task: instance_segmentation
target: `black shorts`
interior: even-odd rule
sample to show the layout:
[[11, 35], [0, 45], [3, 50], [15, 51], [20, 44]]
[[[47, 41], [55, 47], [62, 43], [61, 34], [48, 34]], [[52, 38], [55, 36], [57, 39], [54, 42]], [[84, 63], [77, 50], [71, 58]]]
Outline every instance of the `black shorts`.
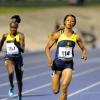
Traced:
[[19, 68], [23, 66], [23, 59], [22, 55], [6, 55], [5, 58], [5, 60], [10, 60], [14, 62], [15, 66], [15, 67], [19, 67]]
[[53, 64], [51, 68], [53, 69], [51, 70], [60, 71], [61, 71], [67, 68], [69, 68], [73, 70], [74, 69], [73, 66], [73, 60], [68, 61], [64, 61], [60, 59], [55, 59], [53, 62]]

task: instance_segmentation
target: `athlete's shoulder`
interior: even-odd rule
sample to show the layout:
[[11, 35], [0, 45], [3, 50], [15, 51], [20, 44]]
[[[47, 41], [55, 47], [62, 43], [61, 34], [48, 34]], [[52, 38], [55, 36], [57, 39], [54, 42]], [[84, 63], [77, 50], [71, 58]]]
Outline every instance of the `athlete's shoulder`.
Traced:
[[80, 34], [76, 34], [76, 40], [79, 41], [81, 40], [81, 38]]
[[20, 32], [18, 32], [18, 35], [21, 37], [25, 37], [24, 33]]
[[24, 35], [24, 33], [20, 32], [17, 33], [20, 35]]
[[59, 31], [55, 32], [51, 33], [51, 34], [50, 38], [57, 39], [59, 38], [60, 34], [60, 32]]
[[8, 34], [9, 33], [4, 33], [2, 36], [2, 38], [6, 38]]

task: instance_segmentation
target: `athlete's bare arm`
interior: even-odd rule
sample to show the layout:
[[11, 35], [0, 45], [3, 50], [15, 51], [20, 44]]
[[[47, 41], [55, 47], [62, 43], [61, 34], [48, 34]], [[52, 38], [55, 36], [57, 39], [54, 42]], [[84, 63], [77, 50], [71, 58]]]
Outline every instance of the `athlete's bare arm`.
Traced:
[[59, 36], [59, 34], [57, 33], [52, 33], [50, 37], [49, 38], [48, 42], [45, 48], [45, 52], [48, 60], [48, 67], [52, 67], [51, 66], [53, 63], [52, 57], [51, 56], [50, 49], [54, 44], [57, 40]]
[[24, 52], [25, 48], [25, 37], [23, 33], [20, 33], [20, 45]]
[[82, 40], [78, 34], [77, 36], [77, 42], [82, 51], [82, 58], [83, 60], [87, 60], [87, 50], [84, 45]]
[[0, 52], [2, 49], [2, 47], [4, 43], [6, 38], [6, 34], [3, 34], [3, 35], [0, 41]]

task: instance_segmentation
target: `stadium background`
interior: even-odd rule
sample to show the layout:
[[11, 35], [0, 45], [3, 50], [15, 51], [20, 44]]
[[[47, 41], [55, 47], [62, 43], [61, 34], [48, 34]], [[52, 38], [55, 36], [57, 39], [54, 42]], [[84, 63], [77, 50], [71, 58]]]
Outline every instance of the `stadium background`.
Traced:
[[[87, 47], [92, 48], [91, 35], [95, 36], [95, 41], [94, 41], [96, 46], [94, 46], [100, 48], [99, 44], [100, 40], [99, 38], [100, 20], [99, 15], [100, 17], [100, 1], [98, 0], [0, 0], [0, 39], [3, 33], [7, 33], [9, 30], [9, 21], [11, 16], [15, 14], [17, 14], [21, 16], [22, 20], [22, 22], [21, 22], [18, 30], [24, 33], [26, 37], [26, 50], [29, 51], [37, 51], [44, 50], [45, 45], [49, 34], [54, 31], [57, 24], [61, 26], [63, 25], [63, 19], [66, 14], [74, 14], [77, 18], [77, 24], [75, 28], [75, 31], [79, 33], [82, 37], [85, 42]], [[84, 32], [85, 34], [87, 36], [84, 36]], [[89, 35], [86, 34], [90, 33], [89, 34]]]

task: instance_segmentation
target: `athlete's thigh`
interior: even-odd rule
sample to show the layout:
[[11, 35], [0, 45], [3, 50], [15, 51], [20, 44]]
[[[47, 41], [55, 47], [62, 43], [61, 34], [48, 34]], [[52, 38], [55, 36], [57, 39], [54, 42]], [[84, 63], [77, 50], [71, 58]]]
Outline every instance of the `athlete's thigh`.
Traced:
[[14, 64], [12, 60], [8, 59], [6, 60], [5, 61], [5, 65], [7, 69], [8, 73], [12, 73], [14, 70]]
[[57, 72], [53, 72], [51, 77], [52, 81], [52, 89], [56, 91], [59, 90], [60, 86], [60, 81], [61, 75], [61, 71], [55, 71]]
[[72, 69], [71, 68], [67, 68], [63, 70], [62, 73], [62, 87], [63, 85], [66, 89], [68, 87], [71, 81], [72, 77]]

